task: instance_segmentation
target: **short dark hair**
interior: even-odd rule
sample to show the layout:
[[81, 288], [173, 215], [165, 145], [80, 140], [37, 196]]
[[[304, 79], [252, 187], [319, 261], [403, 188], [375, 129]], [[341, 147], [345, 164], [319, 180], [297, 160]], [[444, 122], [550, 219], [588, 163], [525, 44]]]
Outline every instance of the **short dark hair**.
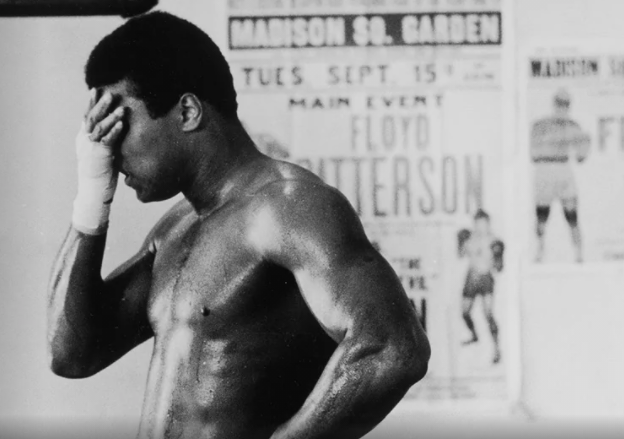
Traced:
[[490, 218], [489, 214], [482, 209], [478, 209], [475, 214], [474, 216], [474, 220], [484, 219], [488, 221], [490, 220]]
[[101, 40], [91, 52], [85, 68], [85, 80], [89, 88], [111, 85], [125, 79], [129, 80], [134, 88], [133, 93], [136, 97], [144, 101], [150, 115], [154, 118], [160, 117], [170, 111], [184, 93], [193, 93], [201, 100], [213, 106], [219, 113], [229, 118], [235, 116], [237, 108], [236, 93], [228, 64], [220, 50], [208, 35], [192, 23], [168, 13], [158, 11], [132, 18]]
[[554, 102], [555, 106], [560, 107], [567, 108], [570, 106], [571, 102], [571, 98], [569, 92], [568, 93], [566, 89], [561, 89], [556, 92], [556, 93], [554, 97]]

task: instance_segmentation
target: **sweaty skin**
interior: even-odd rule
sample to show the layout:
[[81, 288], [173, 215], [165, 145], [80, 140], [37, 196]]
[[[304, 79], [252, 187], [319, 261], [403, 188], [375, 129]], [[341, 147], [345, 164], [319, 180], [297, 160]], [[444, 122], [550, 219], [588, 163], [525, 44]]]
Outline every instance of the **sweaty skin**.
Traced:
[[[75, 378], [87, 377], [99, 372], [136, 346], [153, 337], [154, 342], [139, 430], [139, 438], [208, 438], [212, 439], [257, 438], [359, 438], [381, 421], [414, 383], [424, 377], [430, 353], [428, 341], [393, 270], [367, 240], [358, 217], [344, 197], [306, 170], [256, 154], [223, 181], [233, 187], [223, 203], [200, 213], [185, 199], [172, 208], [152, 230], [139, 252], [105, 279], [99, 275], [107, 236], [90, 236], [71, 228], [55, 264], [49, 295], [49, 341], [52, 369], [59, 375]], [[141, 185], [136, 174], [129, 185]]]

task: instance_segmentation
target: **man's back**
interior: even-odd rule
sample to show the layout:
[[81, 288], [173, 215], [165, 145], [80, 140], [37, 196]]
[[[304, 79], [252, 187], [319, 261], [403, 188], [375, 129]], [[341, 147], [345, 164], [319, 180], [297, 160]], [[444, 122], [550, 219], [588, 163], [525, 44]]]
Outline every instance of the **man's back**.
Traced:
[[320, 186], [321, 182], [306, 171], [284, 163], [270, 162], [253, 188], [203, 218], [199, 217], [185, 200], [179, 204], [164, 218], [165, 230], [157, 230], [152, 284], [147, 304], [149, 321], [154, 332], [155, 340], [141, 425], [140, 437], [266, 437], [299, 408], [314, 386], [337, 344], [320, 327], [301, 296], [292, 273], [259, 256], [249, 239], [257, 222], [259, 212], [296, 187], [304, 194], [308, 185]]

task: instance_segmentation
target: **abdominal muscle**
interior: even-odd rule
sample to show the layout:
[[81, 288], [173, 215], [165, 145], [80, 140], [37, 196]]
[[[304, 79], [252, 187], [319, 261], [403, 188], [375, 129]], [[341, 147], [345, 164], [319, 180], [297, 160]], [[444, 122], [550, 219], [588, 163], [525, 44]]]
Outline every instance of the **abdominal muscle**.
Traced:
[[242, 377], [235, 377], [232, 369], [227, 370], [227, 363], [236, 361], [235, 357], [230, 357], [224, 352], [227, 344], [225, 341], [210, 341], [203, 343], [197, 339], [190, 328], [178, 328], [162, 342], [156, 340], [147, 383], [147, 390], [144, 402], [139, 438], [146, 439], [183, 438], [187, 437], [202, 438], [211, 438], [232, 437], [234, 422], [230, 415], [236, 416], [232, 409], [243, 409], [237, 399], [244, 384], [238, 380]]
[[[260, 337], [245, 333], [228, 340], [223, 339], [207, 340], [187, 326], [171, 331], [170, 335], [161, 340], [156, 338], [148, 379], [139, 434], [139, 439], [192, 438], [196, 439], [268, 438], [278, 425], [291, 416], [309, 392], [318, 375], [318, 371], [303, 371], [288, 358], [289, 352], [284, 352], [284, 340], [277, 337], [277, 342], [266, 342], [267, 337]], [[296, 369], [308, 378], [301, 376], [308, 388], [292, 394], [293, 382], [289, 377]]]

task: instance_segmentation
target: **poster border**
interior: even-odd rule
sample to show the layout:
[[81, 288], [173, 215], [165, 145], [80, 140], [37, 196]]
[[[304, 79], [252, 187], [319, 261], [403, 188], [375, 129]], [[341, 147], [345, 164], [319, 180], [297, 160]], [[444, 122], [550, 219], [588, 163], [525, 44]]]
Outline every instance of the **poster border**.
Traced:
[[[529, 123], [528, 96], [530, 76], [529, 71], [526, 67], [529, 59], [541, 50], [567, 50], [581, 54], [591, 51], [603, 54], [614, 52], [620, 52], [624, 54], [621, 44], [615, 38], [551, 38], [545, 39], [529, 38], [518, 46], [517, 52], [518, 72], [515, 82], [517, 105], [517, 119], [516, 134], [517, 144], [516, 171], [521, 176], [531, 176], [531, 165], [528, 159], [529, 155], [530, 136], [527, 128]], [[620, 276], [624, 274], [624, 260], [618, 261], [613, 260], [584, 262], [580, 264], [573, 262], [538, 264], [532, 260], [531, 253], [534, 237], [527, 225], [534, 221], [531, 187], [526, 184], [526, 179], [520, 178], [516, 193], [519, 207], [517, 216], [523, 220], [518, 224], [520, 232], [520, 262], [522, 279], [530, 279], [563, 276]]]

